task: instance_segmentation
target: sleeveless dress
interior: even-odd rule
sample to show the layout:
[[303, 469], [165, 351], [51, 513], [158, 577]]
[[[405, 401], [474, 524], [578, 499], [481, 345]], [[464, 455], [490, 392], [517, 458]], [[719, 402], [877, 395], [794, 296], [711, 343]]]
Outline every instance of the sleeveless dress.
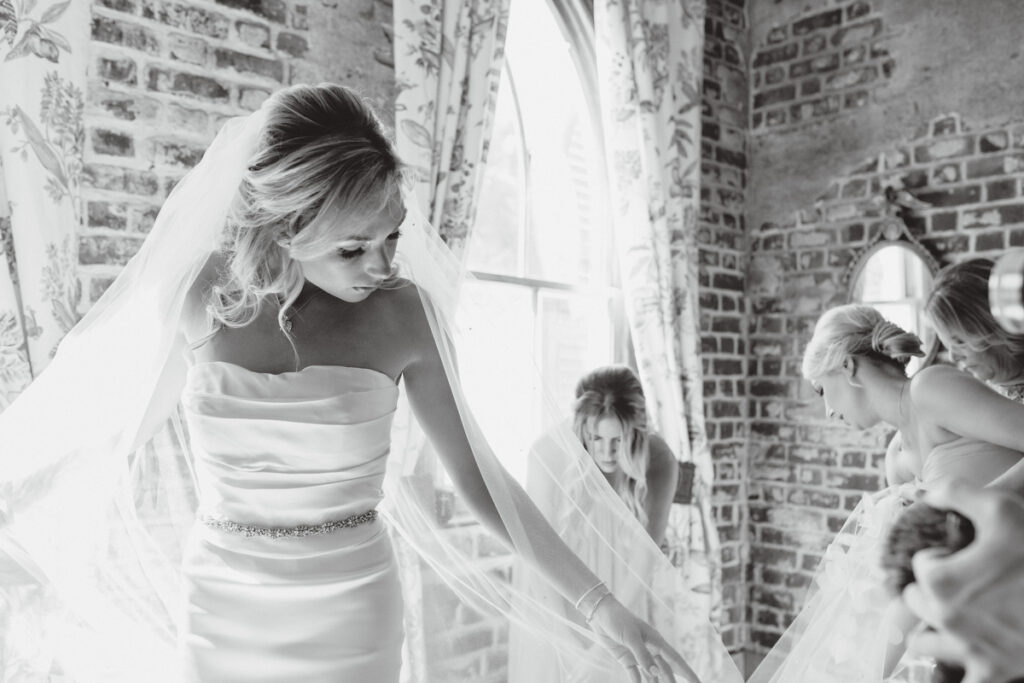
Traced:
[[[961, 437], [934, 447], [923, 463], [921, 475], [915, 482], [887, 488], [864, 497], [825, 552], [804, 607], [773, 649], [749, 679], [748, 683], [881, 683], [890, 633], [888, 623], [891, 600], [884, 586], [884, 573], [880, 564], [881, 553], [888, 529], [906, 505], [914, 500], [914, 493], [955, 477], [983, 487], [1021, 460], [1022, 452], [975, 439]], [[897, 668], [891, 681], [915, 680], [920, 665], [914, 663], [910, 669]]]
[[182, 399], [195, 460], [199, 501], [198, 518], [187, 544], [182, 565], [184, 604], [179, 631], [184, 680], [208, 682], [397, 682], [401, 665], [403, 607], [395, 557], [383, 522], [377, 519], [323, 533], [274, 537], [261, 533], [246, 535], [243, 526], [277, 529], [320, 525], [368, 513], [380, 502], [398, 389], [392, 379], [373, 369], [318, 365], [282, 374], [257, 373], [228, 362], [199, 362], [190, 368]]

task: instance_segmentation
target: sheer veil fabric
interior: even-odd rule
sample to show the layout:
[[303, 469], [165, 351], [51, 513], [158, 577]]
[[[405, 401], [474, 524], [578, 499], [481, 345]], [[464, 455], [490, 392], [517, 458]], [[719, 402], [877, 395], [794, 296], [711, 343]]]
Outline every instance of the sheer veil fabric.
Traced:
[[[179, 400], [191, 357], [180, 331], [186, 294], [210, 254], [218, 248], [228, 208], [261, 132], [265, 113], [229, 120], [195, 169], [170, 194], [142, 248], [96, 305], [63, 342], [51, 365], [0, 417], [0, 613], [2, 681], [24, 680], [59, 672], [74, 681], [172, 681], [176, 679], [176, 616], [180, 602], [179, 571], [182, 543], [194, 521], [196, 492]], [[479, 349], [489, 342], [487, 321], [500, 313], [459, 293], [465, 270], [411, 205], [396, 256], [403, 274], [419, 288], [478, 467], [507, 529], [526, 566], [554, 551], [535, 542], [532, 530], [541, 521], [528, 510], [526, 493], [502, 465], [532, 461], [531, 475], [544, 479], [547, 493], [559, 499], [558, 510], [579, 520], [579, 543], [612, 560], [604, 567], [594, 567], [623, 603], [657, 626], [706, 682], [743, 680], [709, 621], [686, 610], [685, 592], [673, 591], [678, 574], [614, 494], [548, 397], [540, 407], [548, 436], [532, 449], [508, 446], [491, 437], [495, 426], [475, 420], [458, 378], [472, 375], [474, 363], [497, 363], [540, 387], [539, 377], [531, 358], [519, 357], [498, 346], [490, 356]], [[424, 493], [423, 472], [437, 472], [436, 456], [425, 442], [410, 410], [402, 406], [395, 421], [382, 513], [392, 529], [444, 580], [444, 588], [474, 610], [507, 617], [516, 626], [559, 650], [583, 681], [592, 672], [618, 672], [618, 667], [562, 598], [553, 593], [515, 588], [518, 583], [473, 561], [438, 521], [433, 492]], [[674, 622], [681, 618], [704, 620], [701, 638], [674, 639]], [[457, 350], [473, 348], [472, 361], [456, 363]], [[429, 610], [437, 603], [429, 593], [415, 608]]]

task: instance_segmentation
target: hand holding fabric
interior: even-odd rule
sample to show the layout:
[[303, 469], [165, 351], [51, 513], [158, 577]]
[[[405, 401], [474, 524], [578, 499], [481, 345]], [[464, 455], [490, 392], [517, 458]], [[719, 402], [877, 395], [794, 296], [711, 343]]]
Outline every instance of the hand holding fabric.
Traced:
[[673, 672], [681, 673], [684, 680], [690, 683], [702, 683], [696, 674], [679, 653], [649, 624], [635, 616], [612, 595], [607, 595], [597, 606], [590, 621], [591, 626], [616, 660], [625, 667], [631, 683], [639, 683], [649, 681], [672, 682], [677, 680]]
[[931, 505], [958, 511], [970, 518], [976, 529], [976, 540], [961, 551], [950, 555], [937, 549], [919, 551], [912, 560], [916, 582], [903, 591], [903, 599], [910, 609], [937, 630], [917, 634], [910, 641], [911, 652], [960, 662], [966, 670], [965, 683], [1007, 683], [1024, 679], [1024, 499], [1007, 492], [974, 488], [958, 481], [928, 493], [925, 499]]

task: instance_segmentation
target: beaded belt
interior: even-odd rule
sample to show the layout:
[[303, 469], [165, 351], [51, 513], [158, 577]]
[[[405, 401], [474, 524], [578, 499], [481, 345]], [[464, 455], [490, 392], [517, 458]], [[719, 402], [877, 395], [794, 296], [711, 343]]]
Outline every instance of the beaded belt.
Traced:
[[330, 521], [314, 525], [301, 525], [293, 527], [262, 527], [209, 517], [201, 517], [200, 521], [207, 526], [216, 529], [249, 537], [256, 536], [265, 536], [273, 538], [292, 537], [303, 537], [328, 533], [343, 528], [353, 528], [376, 520], [378, 516], [377, 509], [371, 509], [365, 512], [340, 520]]

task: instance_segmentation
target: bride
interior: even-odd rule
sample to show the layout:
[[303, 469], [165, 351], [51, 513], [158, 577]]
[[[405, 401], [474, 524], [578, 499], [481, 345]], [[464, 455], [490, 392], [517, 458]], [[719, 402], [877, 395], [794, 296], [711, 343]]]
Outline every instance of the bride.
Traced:
[[[453, 350], [469, 323], [457, 321], [453, 307], [461, 271], [443, 245], [408, 211], [400, 189], [402, 166], [375, 117], [352, 90], [327, 84], [283, 89], [248, 119], [229, 121], [197, 167], [171, 194], [141, 252], [68, 338], [45, 373], [0, 416], [0, 568], [17, 578], [1, 591], [4, 622], [3, 679], [62, 672], [71, 680], [306, 681], [398, 681], [402, 665], [403, 599], [389, 526], [473, 609], [499, 613], [542, 636], [549, 631], [584, 662], [608, 666], [593, 644], [602, 643], [630, 680], [718, 680], [719, 670], [694, 671], [671, 644], [617, 598], [640, 590], [651, 601], [654, 587], [593, 573], [560, 539], [500, 463], [460, 392]], [[557, 594], [558, 605], [516, 596], [509, 582], [475, 565], [437, 524], [433, 498], [416, 485], [434, 452], [474, 515], [546, 579]], [[552, 456], [600, 477], [569, 433]], [[433, 448], [419, 448], [402, 410], [405, 400]], [[601, 497], [577, 491], [571, 505], [606, 505]], [[590, 543], [609, 545], [613, 541], [593, 532]]]

